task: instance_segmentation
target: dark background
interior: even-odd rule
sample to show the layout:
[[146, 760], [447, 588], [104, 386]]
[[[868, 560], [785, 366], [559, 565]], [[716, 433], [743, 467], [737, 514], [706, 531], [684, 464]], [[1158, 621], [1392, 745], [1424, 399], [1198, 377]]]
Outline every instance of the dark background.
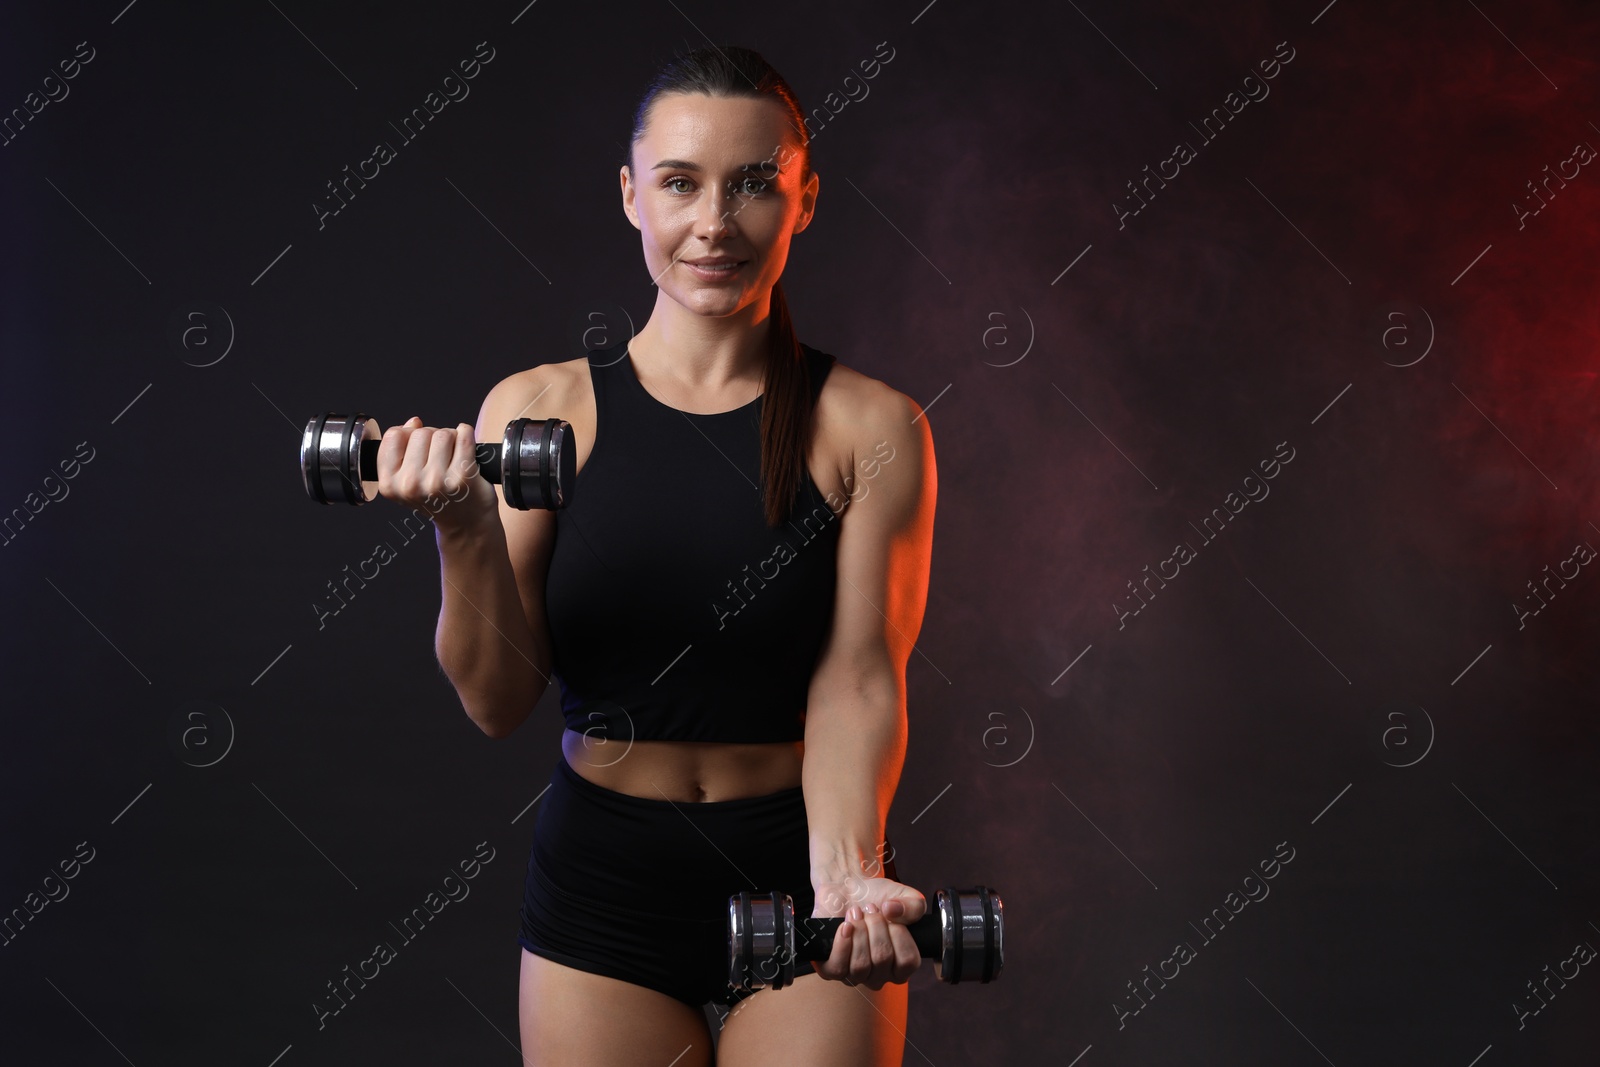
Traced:
[[[650, 71], [676, 49], [734, 42], [761, 50], [811, 108], [870, 90], [812, 129], [823, 193], [784, 276], [800, 337], [923, 404], [936, 442], [941, 487], [927, 618], [908, 672], [911, 748], [889, 825], [901, 878], [922, 889], [987, 882], [1004, 895], [1010, 934], [1004, 976], [987, 987], [913, 978], [907, 1064], [1573, 1064], [1593, 1062], [1600, 977], [1586, 966], [1535, 1016], [1529, 983], [1599, 936], [1594, 655], [1600, 579], [1588, 565], [1519, 629], [1531, 582], [1600, 536], [1596, 480], [1596, 171], [1591, 163], [1519, 223], [1529, 184], [1599, 137], [1596, 8], [1573, 3], [1261, 4], [703, 4], [214, 5], [9, 4], [0, 18], [0, 110], [9, 115], [85, 40], [95, 57], [0, 153], [5, 444], [0, 515], [61, 493], [0, 547], [5, 633], [0, 914], [11, 914], [85, 841], [95, 857], [0, 950], [0, 1038], [12, 1063], [516, 1063], [517, 915], [535, 800], [559, 751], [554, 688], [514, 737], [494, 743], [469, 722], [431, 655], [440, 577], [431, 535], [417, 538], [319, 632], [313, 604], [399, 522], [400, 508], [325, 509], [306, 502], [292, 459], [305, 419], [327, 409], [470, 423], [487, 388], [515, 369], [582, 354], [584, 322], [642, 326], [655, 296], [616, 179], [633, 107]], [[321, 1031], [310, 1005], [484, 841], [494, 853], [471, 886]], [[483, 40], [496, 57], [411, 145], [389, 130]], [[1283, 441], [1295, 456], [1212, 543], [1192, 528]], [[1295, 857], [1211, 944], [1193, 928], [1283, 842]], [[1193, 128], [1283, 43], [1295, 56], [1210, 144]], [[320, 231], [312, 205], [381, 139], [399, 155]], [[1198, 154], [1120, 229], [1113, 206], [1182, 139]], [[1134, 617], [1128, 584], [1187, 538], [1197, 556]], [[1184, 941], [1197, 955], [1138, 1013], [1128, 985]], [[894, 52], [870, 82], [847, 81], [883, 42]], [[85, 440], [95, 458], [52, 482]]]

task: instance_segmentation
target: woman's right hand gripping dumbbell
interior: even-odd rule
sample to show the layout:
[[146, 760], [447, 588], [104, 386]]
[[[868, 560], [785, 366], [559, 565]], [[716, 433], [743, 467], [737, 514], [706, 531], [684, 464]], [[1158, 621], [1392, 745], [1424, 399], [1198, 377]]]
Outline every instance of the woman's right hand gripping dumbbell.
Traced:
[[424, 426], [420, 417], [414, 416], [401, 425], [383, 431], [377, 458], [379, 495], [427, 512], [440, 529], [468, 529], [497, 519], [497, 495], [491, 484], [480, 475], [475, 457], [474, 428], [463, 422], [453, 429]]

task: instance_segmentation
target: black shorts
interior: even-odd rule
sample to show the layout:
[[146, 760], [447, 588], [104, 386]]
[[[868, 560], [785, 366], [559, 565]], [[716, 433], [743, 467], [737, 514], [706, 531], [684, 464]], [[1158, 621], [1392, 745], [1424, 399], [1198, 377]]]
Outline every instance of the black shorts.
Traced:
[[808, 917], [813, 910], [808, 829], [802, 786], [764, 795], [713, 802], [682, 802], [633, 796], [604, 788], [580, 776], [562, 757], [557, 759], [550, 786], [539, 802], [521, 912], [520, 944], [535, 954], [578, 969], [620, 979], [657, 990], [699, 1009], [709, 1001], [730, 1006], [749, 994], [728, 984], [727, 934], [729, 897], [741, 890], [787, 892], [793, 899], [795, 917]]

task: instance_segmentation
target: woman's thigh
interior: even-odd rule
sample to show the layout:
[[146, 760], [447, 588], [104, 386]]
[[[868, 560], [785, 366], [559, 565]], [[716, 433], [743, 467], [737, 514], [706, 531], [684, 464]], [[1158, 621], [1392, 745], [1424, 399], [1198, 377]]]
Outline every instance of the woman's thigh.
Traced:
[[903, 1060], [909, 988], [905, 983], [887, 983], [878, 991], [828, 980], [813, 972], [797, 974], [791, 984], [781, 989], [765, 988], [739, 1001], [723, 1022], [717, 1045], [717, 1067], [810, 1067], [823, 1063], [832, 1067], [900, 1067]]
[[571, 968], [523, 949], [519, 986], [519, 1016], [523, 1067], [636, 1067], [641, 1064], [663, 1067], [708, 1067], [713, 1063], [712, 1038], [702, 1011], [660, 992], [622, 980]]

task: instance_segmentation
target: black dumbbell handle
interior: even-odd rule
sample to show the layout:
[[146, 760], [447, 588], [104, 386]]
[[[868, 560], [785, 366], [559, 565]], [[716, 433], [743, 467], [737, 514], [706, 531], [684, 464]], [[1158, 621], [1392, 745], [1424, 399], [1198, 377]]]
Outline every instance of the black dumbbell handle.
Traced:
[[[501, 462], [502, 444], [495, 442], [478, 442], [475, 446], [475, 457], [479, 473], [486, 481], [498, 485], [501, 481]], [[378, 479], [377, 459], [381, 440], [368, 440], [360, 441], [359, 472], [360, 478], [365, 481], [374, 481]]]
[[[795, 956], [800, 961], [821, 961], [829, 958], [837, 929], [845, 920], [839, 917], [816, 918], [809, 917], [794, 920]], [[911, 924], [904, 924], [911, 933], [922, 958], [939, 958], [943, 950], [940, 915], [931, 907], [923, 917]], [[861, 921], [851, 924], [855, 927], [851, 937], [866, 936]]]

